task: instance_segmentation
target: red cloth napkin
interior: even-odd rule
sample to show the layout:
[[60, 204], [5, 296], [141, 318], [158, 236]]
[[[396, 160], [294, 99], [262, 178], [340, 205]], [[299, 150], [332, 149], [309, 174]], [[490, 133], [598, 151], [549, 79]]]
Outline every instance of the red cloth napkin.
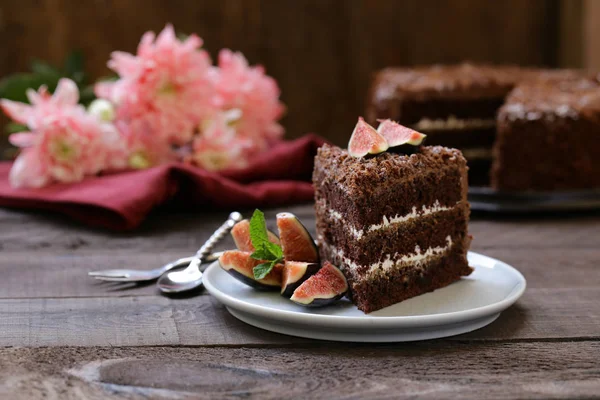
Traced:
[[180, 163], [166, 164], [149, 169], [89, 178], [74, 184], [56, 184], [39, 189], [16, 189], [10, 186], [8, 176], [12, 164], [8, 162], [0, 163], [0, 206], [27, 209], [43, 209], [62, 213], [87, 224], [117, 230], [129, 230], [137, 227], [154, 207], [165, 204], [179, 208], [203, 210], [216, 208], [233, 210], [238, 209], [275, 206], [310, 201], [314, 195], [310, 180], [316, 151], [325, 141], [314, 135], [308, 135], [299, 139], [280, 143], [243, 170], [216, 173]]

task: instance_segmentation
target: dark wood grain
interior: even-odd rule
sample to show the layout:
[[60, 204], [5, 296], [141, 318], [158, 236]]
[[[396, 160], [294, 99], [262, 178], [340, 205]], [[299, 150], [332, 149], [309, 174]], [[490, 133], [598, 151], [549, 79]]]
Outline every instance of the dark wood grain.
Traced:
[[504, 399], [595, 398], [600, 390], [600, 370], [597, 360], [600, 355], [599, 342], [529, 343], [480, 344], [439, 341], [388, 346], [354, 346], [350, 352], [347, 345], [332, 344], [302, 348], [166, 348], [8, 349], [0, 350], [0, 393], [9, 393], [15, 398], [82, 398], [91, 399], [192, 398], [196, 399], [239, 398], [282, 399], [302, 398], [353, 399], [366, 398], [389, 399], [419, 398], [434, 399], [468, 399], [493, 398]]
[[22, 346], [33, 347], [56, 346], [142, 346], [167, 345], [265, 345], [269, 343], [288, 343], [301, 340], [267, 332], [250, 327], [230, 316], [220, 304], [207, 294], [184, 300], [171, 300], [162, 296], [142, 297], [0, 300], [0, 346]]
[[[140, 253], [147, 251], [160, 252], [166, 251], [187, 254], [196, 250], [209, 237], [212, 232], [227, 216], [228, 212], [202, 213], [200, 209], [197, 214], [162, 213], [151, 217], [134, 233], [122, 234], [97, 230], [73, 223], [57, 215], [33, 212], [29, 213], [0, 209], [0, 226], [15, 226], [19, 229], [0, 229], [0, 251], [27, 251], [38, 250], [51, 251], [61, 255], [87, 250], [130, 251]], [[554, 249], [558, 248], [573, 249], [597, 248], [600, 244], [600, 213], [585, 213], [583, 214], [544, 216], [510, 216], [474, 217], [470, 223], [470, 231], [474, 237], [473, 246], [474, 251], [484, 251], [491, 248], [538, 249]], [[312, 204], [288, 207], [284, 210], [296, 213], [314, 234], [314, 212]], [[272, 228], [275, 213], [285, 209], [274, 209], [266, 212]], [[222, 243], [223, 248], [233, 245], [230, 240]], [[245, 216], [251, 215], [251, 211], [246, 211]]]
[[[25, 299], [0, 299], [0, 346], [117, 346], [180, 345], [268, 345], [272, 343], [296, 343], [305, 341], [297, 338], [274, 334], [248, 326], [230, 316], [222, 305], [207, 294], [187, 299], [170, 299], [159, 296], [103, 298]], [[517, 305], [504, 312], [499, 319], [487, 327], [468, 334], [454, 337], [448, 340], [531, 340], [600, 338], [600, 316], [597, 312], [600, 295], [600, 287], [587, 288], [549, 289], [529, 289]]]
[[557, 65], [560, 49], [558, 45], [559, 7], [555, 0], [484, 2], [477, 0], [415, 0], [405, 1], [383, 0], [226, 0], [220, 1], [150, 0], [100, 0], [81, 2], [66, 0], [11, 0], [0, 3], [0, 75], [26, 69], [32, 58], [41, 58], [59, 64], [72, 49], [80, 49], [85, 53], [89, 72], [95, 78], [109, 72], [105, 65], [112, 50], [134, 51], [143, 32], [147, 30], [160, 30], [169, 20], [182, 32], [196, 32], [204, 38], [207, 49], [215, 56], [219, 48], [226, 47], [243, 51], [251, 63], [263, 63], [279, 83], [289, 112], [284, 121], [291, 138], [309, 131], [321, 134], [338, 143], [345, 143], [358, 115], [363, 113], [365, 96], [371, 73], [380, 68], [391, 65], [408, 65], [441, 62], [449, 63], [466, 60], [534, 65]]
[[[139, 251], [124, 249], [113, 250], [87, 249], [58, 255], [51, 250], [42, 250], [33, 252], [13, 251], [0, 252], [0, 268], [2, 275], [0, 282], [0, 299], [30, 298], [112, 297], [135, 296], [154, 296], [158, 293], [153, 283], [141, 285], [99, 282], [87, 276], [87, 271], [117, 268], [131, 268], [148, 269], [162, 265], [172, 260], [194, 252], [192, 247], [187, 252], [166, 249], [159, 252]], [[530, 249], [503, 249], [474, 247], [474, 249], [514, 266], [524, 274], [530, 288], [553, 288], [600, 287], [600, 276], [597, 272], [600, 264], [600, 252], [593, 249], [547, 249], [541, 252], [537, 252]]]

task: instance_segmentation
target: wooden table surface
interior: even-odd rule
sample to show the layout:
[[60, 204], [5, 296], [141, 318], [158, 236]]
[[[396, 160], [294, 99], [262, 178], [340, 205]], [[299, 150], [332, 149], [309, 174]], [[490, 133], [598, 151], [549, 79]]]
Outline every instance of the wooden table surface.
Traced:
[[[82, 227], [56, 215], [0, 210], [0, 399], [54, 398], [58, 399], [151, 398], [297, 398], [320, 399], [397, 398], [599, 398], [600, 389], [600, 213], [537, 217], [475, 217], [469, 226], [475, 238], [471, 249], [511, 263], [525, 275], [529, 287], [520, 301], [489, 326], [474, 332], [441, 340], [381, 345], [337, 343], [301, 339], [260, 330], [238, 321], [204, 291], [186, 297], [170, 298], [158, 294], [154, 285], [136, 286], [94, 281], [85, 276], [88, 270], [124, 267], [152, 268], [175, 258], [193, 253], [228, 214], [154, 214], [136, 233], [118, 234]], [[314, 219], [311, 205], [290, 208], [314, 231]], [[233, 242], [229, 239], [220, 248], [230, 248]], [[271, 218], [277, 210], [267, 212]]]

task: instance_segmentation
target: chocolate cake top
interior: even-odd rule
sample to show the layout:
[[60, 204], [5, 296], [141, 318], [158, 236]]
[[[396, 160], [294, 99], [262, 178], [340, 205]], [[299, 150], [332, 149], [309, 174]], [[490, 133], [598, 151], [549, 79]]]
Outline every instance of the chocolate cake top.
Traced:
[[371, 98], [375, 103], [388, 100], [392, 98], [407, 97], [423, 99], [432, 98], [491, 98], [504, 97], [525, 74], [530, 73], [531, 70], [510, 66], [475, 65], [467, 63], [456, 65], [439, 65], [411, 68], [387, 68], [378, 72], [374, 79]]
[[556, 81], [557, 80], [542, 80], [526, 82], [516, 87], [509, 95], [504, 106], [499, 110], [499, 121], [508, 120], [512, 121], [519, 120], [535, 120], [544, 119], [552, 121], [557, 118], [567, 118], [574, 119], [585, 117], [600, 120], [600, 84], [597, 79], [581, 78]]
[[502, 66], [464, 63], [456, 65], [438, 65], [409, 68], [387, 68], [376, 73], [372, 87], [371, 100], [376, 104], [400, 97], [407, 97], [422, 100], [434, 98], [446, 98], [450, 99], [465, 98], [504, 98], [519, 82], [534, 80], [539, 80], [548, 82], [580, 79], [586, 75], [593, 76], [583, 71], [571, 69], [549, 69], [529, 68], [506, 65]]
[[350, 156], [346, 150], [326, 144], [318, 150], [315, 168], [328, 171], [326, 177], [344, 187], [345, 191], [352, 195], [373, 191], [386, 186], [386, 184], [395, 180], [408, 180], [415, 176], [428, 172], [436, 172], [457, 165], [461, 168], [466, 168], [466, 161], [459, 150], [438, 146], [423, 146], [418, 154], [404, 155], [387, 152], [368, 157], [358, 158]]

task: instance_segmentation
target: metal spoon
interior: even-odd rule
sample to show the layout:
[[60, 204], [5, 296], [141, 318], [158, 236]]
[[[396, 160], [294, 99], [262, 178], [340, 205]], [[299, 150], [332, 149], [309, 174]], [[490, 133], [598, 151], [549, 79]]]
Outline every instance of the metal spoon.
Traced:
[[181, 271], [167, 272], [160, 277], [157, 283], [158, 288], [165, 293], [177, 293], [194, 289], [202, 285], [202, 273], [199, 268], [203, 260], [212, 252], [212, 248], [222, 239], [227, 235], [235, 224], [243, 219], [239, 212], [232, 212], [229, 216], [227, 221], [217, 229], [198, 251], [191, 261], [188, 267]]

